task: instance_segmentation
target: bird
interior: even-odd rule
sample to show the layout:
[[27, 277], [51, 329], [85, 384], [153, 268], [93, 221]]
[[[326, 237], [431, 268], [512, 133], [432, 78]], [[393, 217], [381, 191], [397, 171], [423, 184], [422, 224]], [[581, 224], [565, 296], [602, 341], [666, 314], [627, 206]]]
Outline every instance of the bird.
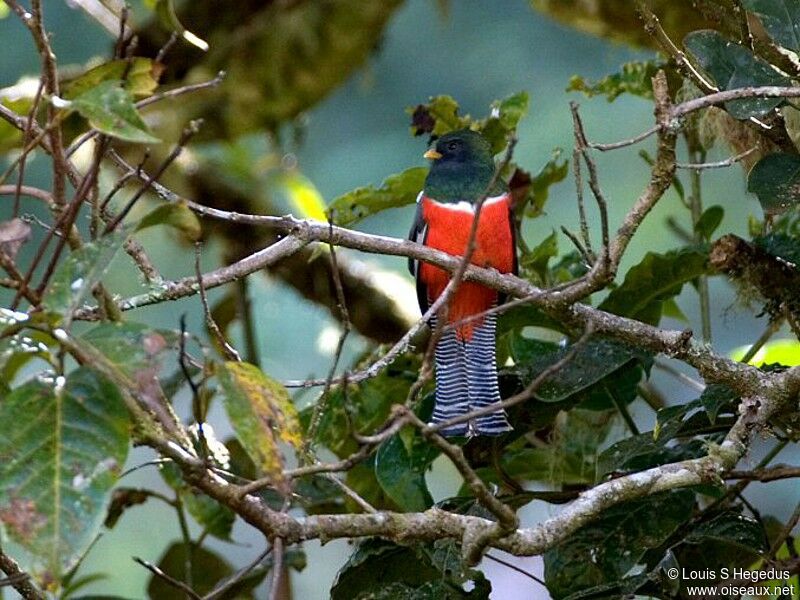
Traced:
[[[477, 205], [483, 199], [475, 238], [476, 246], [469, 262], [476, 266], [493, 268], [502, 273], [518, 273], [512, 199], [505, 182], [495, 175], [496, 168], [490, 143], [483, 135], [470, 129], [462, 129], [442, 135], [423, 156], [433, 162], [417, 199], [416, 213], [408, 236], [411, 240], [456, 256], [465, 256]], [[446, 325], [434, 351], [435, 399], [431, 423], [435, 425], [500, 402], [495, 350], [496, 314], [484, 312], [502, 303], [505, 299], [497, 291], [471, 281], [462, 281], [450, 298], [445, 310]], [[409, 271], [415, 276], [418, 302], [423, 315], [443, 292], [451, 277], [449, 272], [422, 261], [409, 259]], [[504, 408], [498, 409], [467, 421], [442, 427], [439, 432], [446, 437], [498, 436], [512, 430]], [[441, 314], [431, 317], [430, 326], [434, 328]]]

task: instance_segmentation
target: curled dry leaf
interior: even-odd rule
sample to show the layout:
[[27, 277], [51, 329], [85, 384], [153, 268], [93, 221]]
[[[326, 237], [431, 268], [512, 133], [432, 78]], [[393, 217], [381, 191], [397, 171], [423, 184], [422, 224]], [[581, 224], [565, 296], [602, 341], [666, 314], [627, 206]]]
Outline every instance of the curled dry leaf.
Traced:
[[15, 260], [17, 254], [22, 245], [30, 238], [31, 232], [31, 226], [19, 218], [15, 218], [0, 223], [0, 254], [2, 254], [11, 261]]

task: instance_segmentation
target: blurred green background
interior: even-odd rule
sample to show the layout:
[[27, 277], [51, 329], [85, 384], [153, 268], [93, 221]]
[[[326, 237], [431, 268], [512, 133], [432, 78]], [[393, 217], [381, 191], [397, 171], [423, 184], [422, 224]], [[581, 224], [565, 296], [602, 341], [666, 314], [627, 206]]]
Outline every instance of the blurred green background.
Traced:
[[[652, 124], [651, 102], [623, 96], [610, 105], [602, 97], [590, 101], [564, 91], [573, 73], [594, 80], [617, 70], [623, 62], [652, 57], [653, 52], [637, 51], [565, 28], [532, 9], [527, 0], [495, 2], [464, 0], [450, 3], [447, 11], [435, 0], [407, 0], [395, 14], [368, 63], [303, 117], [303, 137], [292, 158], [328, 201], [356, 187], [380, 182], [387, 176], [414, 165], [422, 165], [426, 139], [410, 137], [405, 108], [426, 101], [431, 95], [448, 94], [457, 99], [465, 112], [485, 116], [492, 101], [523, 89], [531, 94], [531, 112], [521, 125], [515, 161], [535, 173], [558, 147], [569, 156], [572, 145], [572, 125], [568, 103], [571, 98], [580, 101], [588, 135], [594, 141], [614, 141], [635, 135]], [[328, 370], [339, 329], [327, 311], [306, 301], [278, 281], [254, 277], [251, 292], [256, 318], [258, 344], [265, 371], [278, 378], [323, 377]], [[129, 511], [118, 525], [100, 540], [87, 559], [84, 572], [105, 571], [110, 577], [88, 589], [141, 598], [150, 574], [130, 562], [133, 554], [155, 563], [180, 532], [172, 514], [151, 503]], [[108, 56], [112, 38], [67, 2], [48, 0], [44, 8], [60, 65], [83, 64], [96, 55]], [[636, 147], [597, 156], [602, 186], [609, 200], [612, 227], [617, 225], [646, 182], [648, 171]], [[757, 203], [745, 192], [743, 171], [736, 167], [704, 174], [704, 203], [724, 205], [727, 214], [719, 233], [745, 231], [747, 215], [759, 211]], [[733, 293], [719, 278], [712, 280], [714, 343], [722, 352], [756, 339], [764, 325], [738, 306]], [[304, 572], [291, 574], [294, 597], [311, 600], [326, 598], [334, 575], [353, 548], [343, 541], [320, 546], [317, 542], [306, 545], [309, 564]], [[0, 88], [14, 84], [22, 75], [38, 72], [38, 57], [26, 31], [15, 18], [0, 19]], [[574, 230], [578, 221], [572, 175], [552, 189], [545, 215], [526, 226], [525, 233], [531, 245], [563, 224]], [[674, 192], [670, 191], [634, 240], [622, 271], [649, 250], [665, 250], [677, 245], [663, 227], [670, 214], [688, 219]], [[405, 259], [347, 253], [381, 276], [382, 284], [417, 314], [411, 279], [405, 271]], [[167, 277], [192, 273], [192, 251], [160, 231], [142, 237]], [[483, 566], [493, 583], [495, 598], [547, 598], [547, 591], [507, 568], [485, 561]], [[188, 313], [190, 330], [203, 329], [199, 300], [193, 298], [131, 313], [129, 318], [175, 328], [180, 314]], [[242, 544], [232, 545], [212, 540], [211, 545], [236, 564], [243, 564], [259, 553], [263, 543], [258, 533], [238, 522], [233, 537]], [[413, 209], [388, 210], [357, 225], [360, 230], [404, 237]], [[458, 487], [457, 477], [439, 461], [428, 479], [436, 500], [452, 494]], [[782, 514], [790, 500], [780, 498], [779, 490], [798, 493], [775, 482], [771, 498], [758, 498], [766, 513]], [[149, 467], [124, 478], [123, 485], [164, 487], [157, 473]], [[656, 373], [656, 380], [672, 403], [682, 402], [692, 395]], [[120, 264], [110, 289], [123, 294], [134, 291], [129, 270]], [[687, 285], [679, 304], [697, 330], [697, 298]], [[546, 517], [552, 509], [533, 504], [522, 515], [527, 523]], [[32, 161], [29, 182], [47, 185], [43, 162]], [[349, 338], [344, 363], [365, 347], [365, 341], [354, 335]], [[213, 245], [205, 248], [204, 265], [209, 269], [222, 261]], [[537, 558], [513, 560], [533, 573], [542, 571]], [[129, 467], [153, 458], [148, 451], [133, 451]], [[0, 204], [0, 221], [10, 216], [10, 202]], [[569, 250], [569, 241], [559, 233], [561, 251]], [[653, 415], [642, 410], [637, 418], [649, 421]], [[302, 404], [314, 397], [308, 392], [297, 399]], [[717, 148], [715, 158], [726, 157], [726, 148]], [[687, 323], [667, 322], [682, 329]], [[253, 163], [263, 158], [254, 152]], [[642, 145], [652, 152], [652, 142]]]

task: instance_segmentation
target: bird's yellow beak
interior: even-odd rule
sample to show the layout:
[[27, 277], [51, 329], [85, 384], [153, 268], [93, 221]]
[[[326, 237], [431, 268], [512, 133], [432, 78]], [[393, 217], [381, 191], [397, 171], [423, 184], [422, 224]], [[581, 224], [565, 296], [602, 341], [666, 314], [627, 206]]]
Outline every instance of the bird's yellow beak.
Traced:
[[424, 153], [423, 157], [427, 159], [436, 160], [442, 158], [442, 154], [438, 152], [434, 149], [429, 149]]

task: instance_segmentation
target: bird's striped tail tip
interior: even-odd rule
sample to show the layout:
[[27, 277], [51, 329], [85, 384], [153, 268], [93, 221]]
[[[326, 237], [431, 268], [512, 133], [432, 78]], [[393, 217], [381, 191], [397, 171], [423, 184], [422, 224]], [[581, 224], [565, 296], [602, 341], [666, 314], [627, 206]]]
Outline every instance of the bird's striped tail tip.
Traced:
[[[460, 423], [448, 426], [439, 430], [439, 433], [445, 437], [499, 436], [514, 430], [508, 421], [505, 411], [501, 409], [492, 413], [480, 416], [467, 422]], [[438, 418], [435, 413], [429, 425], [438, 425], [448, 420], [444, 418]]]
[[478, 417], [474, 420], [474, 430], [476, 435], [491, 436], [498, 436], [513, 430], [513, 427], [509, 424], [505, 410], [501, 410]]

